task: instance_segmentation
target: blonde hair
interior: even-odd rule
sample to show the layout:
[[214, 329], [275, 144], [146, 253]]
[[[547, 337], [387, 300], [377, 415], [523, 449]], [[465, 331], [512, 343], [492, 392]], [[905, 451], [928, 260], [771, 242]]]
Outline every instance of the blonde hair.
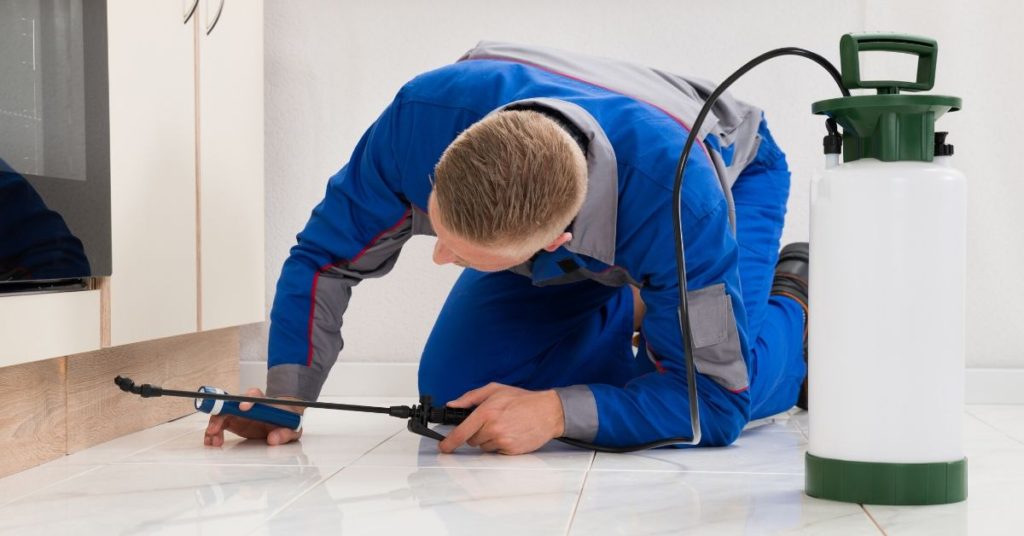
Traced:
[[514, 255], [530, 254], [542, 248], [564, 231], [581, 207], [586, 194], [587, 170], [585, 156], [573, 138], [552, 119], [534, 111], [503, 111], [491, 115], [473, 125], [462, 133], [448, 146], [434, 170], [434, 193], [441, 220], [450, 231], [478, 245], [507, 248]]

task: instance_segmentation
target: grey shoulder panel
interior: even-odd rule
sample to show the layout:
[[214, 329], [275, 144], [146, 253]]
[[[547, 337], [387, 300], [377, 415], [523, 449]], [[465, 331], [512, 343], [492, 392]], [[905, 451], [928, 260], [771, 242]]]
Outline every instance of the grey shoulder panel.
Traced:
[[413, 210], [405, 214], [404, 219], [380, 236], [352, 261], [340, 262], [322, 270], [317, 274], [314, 289], [311, 333], [312, 358], [308, 367], [297, 365], [279, 365], [268, 369], [268, 396], [278, 396], [284, 394], [314, 401], [319, 396], [320, 390], [344, 345], [341, 333], [342, 319], [350, 301], [352, 288], [364, 279], [380, 277], [391, 271], [397, 261], [402, 246], [413, 234]]
[[[674, 74], [633, 63], [539, 47], [499, 42], [483, 41], [462, 56], [462, 60], [485, 59], [516, 61], [565, 75], [645, 102], [658, 108], [690, 128], [707, 98], [717, 85], [708, 81]], [[730, 220], [735, 227], [735, 213], [730, 189], [740, 173], [753, 160], [760, 140], [756, 133], [762, 117], [761, 109], [734, 98], [727, 91], [717, 102], [698, 133], [702, 141], [714, 135], [720, 147], [730, 147], [728, 159], [718, 151], [709, 151], [730, 210]]]
[[495, 113], [508, 108], [526, 104], [538, 105], [556, 111], [573, 123], [588, 140], [587, 160], [588, 176], [587, 192], [584, 203], [572, 224], [573, 238], [565, 247], [572, 252], [589, 256], [609, 265], [614, 264], [616, 241], [616, 229], [618, 202], [618, 177], [617, 162], [614, 149], [605, 132], [596, 119], [582, 107], [572, 102], [550, 98], [530, 98], [509, 103], [493, 111]]
[[415, 207], [413, 207], [411, 216], [412, 220], [411, 224], [412, 228], [412, 234], [415, 236], [423, 235], [436, 237], [436, 233], [433, 228], [428, 216], [427, 213]]

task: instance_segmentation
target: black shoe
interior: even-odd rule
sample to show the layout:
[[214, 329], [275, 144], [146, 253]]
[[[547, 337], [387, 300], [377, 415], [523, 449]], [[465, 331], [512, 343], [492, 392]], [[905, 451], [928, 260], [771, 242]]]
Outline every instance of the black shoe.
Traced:
[[[779, 259], [777, 263], [771, 291], [771, 295], [778, 295], [788, 297], [799, 303], [803, 309], [805, 321], [805, 327], [803, 337], [803, 357], [806, 364], [808, 359], [807, 346], [808, 293], [809, 289], [809, 245], [804, 241], [787, 245], [780, 252]], [[805, 377], [800, 392], [796, 406], [807, 411], [808, 403], [807, 381]]]

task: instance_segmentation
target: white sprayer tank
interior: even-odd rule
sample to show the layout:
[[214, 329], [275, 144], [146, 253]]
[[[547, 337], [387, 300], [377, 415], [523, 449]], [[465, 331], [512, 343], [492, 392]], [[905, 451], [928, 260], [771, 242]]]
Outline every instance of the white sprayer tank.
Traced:
[[[847, 89], [877, 89], [877, 94], [856, 94], [813, 103], [812, 112], [829, 117], [825, 142], [826, 170], [812, 181], [809, 273], [808, 366], [809, 447], [806, 455], [805, 490], [810, 496], [864, 504], [939, 504], [963, 501], [967, 495], [967, 462], [963, 450], [965, 339], [966, 177], [951, 165], [952, 146], [945, 143], [946, 132], [934, 132], [938, 118], [961, 107], [959, 97], [918, 93], [933, 88], [938, 44], [929, 38], [899, 34], [845, 34], [840, 41], [843, 86]], [[858, 54], [865, 51], [918, 55], [914, 81], [861, 79]]]
[[810, 425], [809, 454], [823, 458], [869, 462], [902, 463], [950, 462], [963, 459], [962, 420], [964, 397], [964, 357], [966, 180], [963, 174], [949, 165], [947, 156], [932, 162], [882, 162], [869, 158], [831, 167], [811, 184], [810, 306], [809, 335], [810, 374], [809, 391]]

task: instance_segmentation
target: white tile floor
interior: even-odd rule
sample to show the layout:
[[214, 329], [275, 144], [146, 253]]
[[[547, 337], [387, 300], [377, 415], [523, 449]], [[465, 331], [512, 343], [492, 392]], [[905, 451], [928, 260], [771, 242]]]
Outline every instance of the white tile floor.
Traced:
[[[0, 533], [24, 535], [81, 534], [417, 534], [525, 535], [664, 534], [1022, 534], [1024, 517], [1024, 406], [969, 406], [964, 418], [970, 469], [970, 498], [966, 503], [928, 507], [876, 507], [817, 500], [803, 496], [803, 453], [806, 447], [806, 413], [787, 415], [754, 425], [731, 447], [721, 449], [663, 450], [626, 455], [596, 454], [553, 444], [534, 454], [515, 457], [481, 454], [471, 448], [453, 455], [438, 455], [435, 442], [407, 433], [402, 421], [377, 416], [310, 410], [302, 443], [276, 447], [234, 438], [219, 450], [201, 445], [205, 416], [196, 415], [116, 440], [0, 480]], [[392, 404], [407, 401], [363, 399], [344, 400], [367, 404]]]

